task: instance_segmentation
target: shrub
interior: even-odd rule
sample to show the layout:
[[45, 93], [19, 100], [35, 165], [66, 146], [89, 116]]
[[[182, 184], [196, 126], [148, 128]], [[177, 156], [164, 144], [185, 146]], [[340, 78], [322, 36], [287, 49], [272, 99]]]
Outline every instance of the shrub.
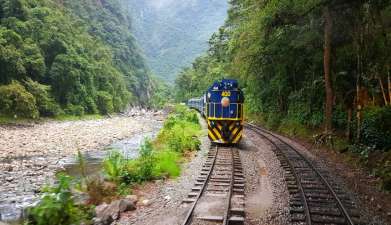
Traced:
[[111, 202], [113, 198], [115, 198], [117, 187], [117, 185], [112, 183], [103, 181], [103, 180], [98, 177], [94, 177], [90, 178], [86, 178], [86, 193], [87, 191], [89, 197], [87, 201], [91, 204], [98, 205], [104, 202]]
[[276, 112], [277, 113], [268, 113], [266, 118], [266, 127], [271, 129], [274, 130], [278, 129], [281, 123], [282, 117], [280, 113]]
[[200, 127], [197, 114], [194, 110], [190, 110], [183, 106], [177, 106], [172, 114], [169, 115], [164, 124], [163, 128], [160, 132], [157, 139], [157, 143], [165, 146], [168, 150], [180, 153], [187, 151], [199, 150], [200, 142], [197, 137], [199, 136]]
[[66, 114], [77, 116], [83, 116], [85, 114], [84, 107], [79, 105], [68, 104], [64, 110]]
[[294, 119], [288, 119], [288, 118], [282, 120], [278, 130], [279, 131], [286, 134], [290, 136], [307, 137], [309, 136], [307, 128], [300, 122]]
[[386, 161], [381, 169], [379, 169], [378, 174], [382, 179], [381, 184], [383, 189], [389, 192], [391, 192], [391, 161]]
[[125, 167], [127, 162], [121, 153], [117, 151], [112, 151], [109, 155], [103, 162], [103, 167], [105, 174], [109, 180], [119, 183], [121, 179], [121, 176]]
[[41, 84], [32, 80], [29, 77], [24, 83], [25, 86], [28, 91], [29, 92], [34, 96], [36, 100], [36, 104], [38, 108], [39, 112], [41, 116], [56, 116], [60, 114], [61, 110], [60, 106], [56, 103], [54, 99], [51, 95], [50, 93], [51, 87], [46, 85]]
[[129, 160], [124, 171], [121, 176], [124, 182], [128, 184], [133, 183], [139, 183], [150, 180], [154, 179], [153, 173], [156, 160], [155, 159], [155, 155], [152, 144], [149, 140], [145, 140], [140, 149], [140, 158], [133, 160]]
[[41, 225], [53, 225], [64, 224], [62, 225], [80, 224], [89, 217], [88, 213], [83, 209], [76, 206], [72, 197], [70, 184], [71, 184], [72, 179], [68, 176], [61, 174], [58, 177], [58, 184], [53, 187], [47, 187], [44, 189], [44, 193], [38, 205], [28, 210], [29, 220], [28, 224]]
[[39, 118], [39, 113], [36, 104], [36, 100], [33, 95], [26, 90], [24, 86], [23, 86], [17, 81], [12, 81], [12, 83], [8, 85], [0, 86], [0, 113], [7, 115], [15, 115], [20, 117], [29, 118]]
[[97, 107], [101, 114], [109, 114], [113, 112], [114, 110], [113, 101], [113, 97], [107, 92], [103, 91], [99, 91], [97, 94]]
[[186, 151], [192, 151], [199, 150], [200, 143], [197, 137], [198, 130], [197, 129], [193, 124], [186, 122], [180, 122], [175, 125], [169, 130], [167, 132], [166, 136], [167, 140], [167, 144], [170, 150], [177, 152], [182, 153]]
[[180, 153], [187, 151], [191, 151], [198, 150], [200, 145], [198, 138], [197, 139], [200, 129], [198, 122], [197, 124], [183, 120], [180, 120], [178, 117], [172, 116], [167, 119], [162, 130], [160, 132], [156, 141], [161, 144], [166, 146], [168, 150], [174, 151]]
[[141, 146], [140, 151], [140, 159], [139, 159], [141, 164], [139, 170], [140, 168], [139, 174], [140, 172], [141, 181], [149, 180], [153, 178], [152, 174], [155, 161], [154, 155], [153, 148], [151, 141], [147, 139]]
[[372, 107], [368, 108], [364, 111], [362, 124], [361, 127], [361, 136], [360, 143], [361, 143], [374, 149], [386, 150], [391, 149], [391, 128], [390, 130], [391, 124], [391, 107]]
[[157, 139], [153, 142], [146, 140], [141, 146], [139, 151], [140, 155], [137, 159], [126, 160], [121, 153], [115, 151], [110, 154], [103, 164], [104, 171], [108, 179], [117, 183], [118, 187], [131, 184], [147, 181], [158, 178], [169, 177], [177, 177], [180, 173], [180, 169], [179, 162], [180, 158], [185, 151], [199, 150], [200, 142], [197, 137], [200, 130], [197, 114], [193, 111], [182, 107], [177, 107], [174, 113], [169, 116], [159, 134]]

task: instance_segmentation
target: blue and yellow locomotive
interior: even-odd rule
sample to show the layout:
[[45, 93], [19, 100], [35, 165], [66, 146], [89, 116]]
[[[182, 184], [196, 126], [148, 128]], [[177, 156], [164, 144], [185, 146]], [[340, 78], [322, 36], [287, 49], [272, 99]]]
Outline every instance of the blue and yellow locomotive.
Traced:
[[208, 125], [208, 136], [212, 142], [216, 143], [233, 144], [239, 143], [242, 137], [243, 125], [243, 110], [244, 96], [242, 90], [238, 87], [238, 83], [236, 80], [224, 79], [220, 82], [215, 82], [207, 91], [203, 97], [190, 99], [188, 102], [189, 107], [197, 109], [206, 118]]

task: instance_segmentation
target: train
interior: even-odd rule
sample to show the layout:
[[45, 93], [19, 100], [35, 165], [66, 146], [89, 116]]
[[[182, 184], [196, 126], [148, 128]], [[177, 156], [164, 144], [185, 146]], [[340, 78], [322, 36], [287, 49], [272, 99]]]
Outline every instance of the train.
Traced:
[[233, 79], [223, 79], [220, 81], [215, 81], [201, 97], [193, 98], [188, 100], [187, 105], [191, 108], [195, 109], [201, 113], [201, 115], [205, 117], [208, 125], [208, 136], [212, 143], [227, 144], [238, 144], [242, 138], [244, 118], [244, 96], [243, 92], [239, 87], [238, 81]]

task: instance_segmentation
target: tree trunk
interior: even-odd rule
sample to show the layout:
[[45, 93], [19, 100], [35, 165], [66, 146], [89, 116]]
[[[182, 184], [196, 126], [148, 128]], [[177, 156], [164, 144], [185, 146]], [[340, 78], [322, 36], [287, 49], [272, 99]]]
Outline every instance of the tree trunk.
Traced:
[[377, 78], [378, 79], [379, 83], [382, 93], [384, 101], [384, 104], [387, 106], [388, 105], [388, 101], [386, 95], [384, 87], [382, 80], [378, 75]]
[[350, 141], [351, 139], [351, 129], [352, 113], [353, 112], [352, 108], [349, 107], [347, 113], [347, 121], [346, 134], [345, 132], [346, 139]]
[[389, 101], [389, 105], [391, 105], [391, 83], [390, 74], [389, 67], [387, 67], [388, 79], [388, 87]]
[[356, 119], [357, 123], [356, 128], [356, 142], [359, 142], [361, 134], [361, 119], [362, 115], [361, 110], [361, 99], [360, 94], [361, 90], [360, 86], [361, 68], [361, 59], [360, 50], [358, 50], [357, 57], [357, 68], [356, 87]]
[[325, 132], [327, 133], [332, 131], [332, 125], [333, 103], [333, 90], [331, 80], [331, 72], [330, 68], [331, 60], [331, 49], [332, 33], [332, 29], [333, 23], [330, 13], [329, 6], [325, 6], [323, 10], [323, 16], [325, 21], [324, 30], [324, 57], [323, 61], [324, 65], [325, 92], [326, 92], [325, 107]]

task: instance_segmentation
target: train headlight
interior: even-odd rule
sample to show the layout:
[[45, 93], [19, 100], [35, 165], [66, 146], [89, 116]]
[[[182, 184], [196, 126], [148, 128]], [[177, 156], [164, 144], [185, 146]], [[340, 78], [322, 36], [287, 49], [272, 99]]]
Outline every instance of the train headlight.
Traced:
[[221, 101], [222, 106], [224, 107], [228, 107], [230, 103], [230, 99], [227, 97], [223, 97]]

